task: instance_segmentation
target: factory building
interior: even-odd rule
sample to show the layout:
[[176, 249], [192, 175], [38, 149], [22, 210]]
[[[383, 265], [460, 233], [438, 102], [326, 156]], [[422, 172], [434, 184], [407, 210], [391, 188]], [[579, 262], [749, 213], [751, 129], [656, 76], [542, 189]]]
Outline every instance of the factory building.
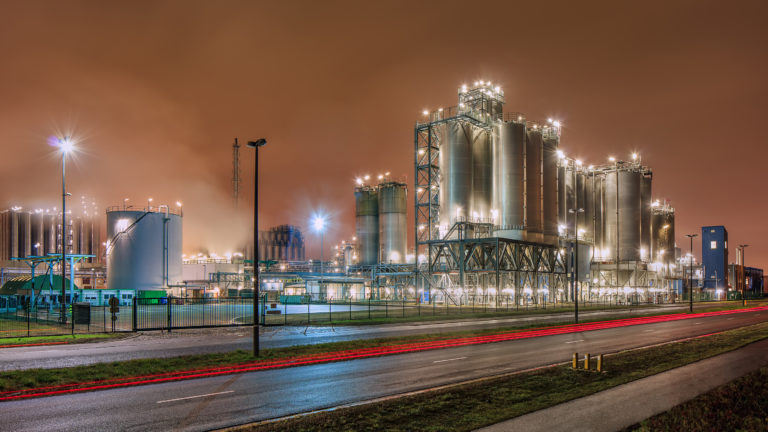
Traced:
[[728, 232], [724, 226], [705, 226], [701, 228], [702, 236], [702, 263], [705, 269], [704, 278], [704, 289], [724, 289], [729, 285], [728, 281], [733, 278], [729, 276], [728, 255]]
[[303, 261], [305, 258], [305, 244], [303, 235], [298, 227], [290, 225], [282, 225], [272, 228], [267, 231], [259, 231], [259, 259], [262, 261]]
[[728, 264], [728, 283], [731, 290], [737, 293], [744, 292], [748, 298], [762, 297], [764, 292], [764, 274], [763, 269], [751, 267], [747, 267], [737, 264]]

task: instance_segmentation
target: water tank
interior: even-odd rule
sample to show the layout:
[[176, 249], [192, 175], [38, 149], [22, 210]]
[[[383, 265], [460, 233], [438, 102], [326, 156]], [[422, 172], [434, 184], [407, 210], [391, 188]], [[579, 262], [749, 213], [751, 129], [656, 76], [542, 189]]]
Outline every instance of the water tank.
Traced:
[[182, 216], [174, 212], [165, 213], [154, 208], [150, 211], [121, 209], [107, 210], [107, 287], [112, 290], [122, 289], [145, 290], [155, 290], [164, 289], [168, 285], [179, 284], [182, 280]]
[[491, 143], [490, 135], [487, 130], [470, 125], [464, 127], [471, 129], [472, 145], [472, 192], [470, 206], [470, 211], [467, 215], [472, 221], [487, 221], [491, 219], [491, 206], [493, 177]]
[[356, 218], [356, 234], [358, 245], [358, 263], [362, 265], [374, 265], [378, 263], [379, 245], [379, 225], [378, 192], [376, 188], [371, 186], [360, 186], [355, 188]]
[[525, 217], [524, 210], [524, 189], [525, 145], [526, 131], [524, 122], [499, 122], [496, 126], [496, 131], [494, 145], [494, 168], [495, 176], [494, 180], [495, 190], [493, 208], [498, 212], [496, 220], [499, 230], [494, 234], [502, 237], [522, 240]]
[[548, 242], [555, 242], [558, 235], [558, 183], [557, 175], [559, 159], [557, 153], [559, 139], [556, 134], [556, 129], [547, 127], [548, 135], [543, 141], [542, 192], [542, 216], [544, 240]]
[[407, 191], [406, 184], [394, 182], [381, 183], [378, 188], [379, 232], [379, 239], [381, 247], [381, 263], [405, 263], [407, 228], [407, 217], [406, 213], [407, 199]]
[[651, 246], [651, 204], [652, 182], [652, 175], [650, 171], [642, 172], [640, 196], [641, 202], [641, 239], [640, 243], [641, 257], [642, 261], [647, 261], [651, 258], [650, 254]]
[[440, 180], [439, 201], [440, 207], [439, 224], [449, 230], [459, 216], [463, 218], [470, 216], [470, 202], [472, 194], [472, 150], [471, 145], [473, 138], [473, 133], [471, 125], [456, 121], [452, 121], [442, 126], [442, 138], [440, 143], [439, 164], [441, 172]]
[[530, 241], [538, 242], [542, 241], [543, 224], [542, 219], [542, 153], [543, 147], [541, 130], [536, 128], [528, 128], [526, 135], [526, 184], [525, 188], [526, 192], [525, 203], [526, 225], [526, 239]]

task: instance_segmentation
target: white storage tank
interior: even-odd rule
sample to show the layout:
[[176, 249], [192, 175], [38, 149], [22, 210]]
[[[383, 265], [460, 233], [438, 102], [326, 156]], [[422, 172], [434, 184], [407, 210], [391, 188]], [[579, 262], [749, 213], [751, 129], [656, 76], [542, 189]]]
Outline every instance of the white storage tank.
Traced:
[[114, 290], [159, 290], [182, 282], [182, 215], [178, 209], [161, 206], [148, 209], [141, 209], [114, 207], [107, 210], [107, 288]]

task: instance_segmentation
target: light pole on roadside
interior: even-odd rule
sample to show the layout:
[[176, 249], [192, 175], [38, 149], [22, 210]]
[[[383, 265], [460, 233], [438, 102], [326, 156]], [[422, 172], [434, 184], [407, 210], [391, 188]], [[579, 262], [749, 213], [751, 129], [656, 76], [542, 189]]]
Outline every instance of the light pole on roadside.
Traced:
[[690, 248], [689, 271], [689, 312], [692, 313], [693, 311], [692, 306], [693, 308], [693, 302], [692, 298], [693, 296], [692, 273], [693, 251], [693, 239], [699, 235], [697, 234], [688, 234], [686, 235], [690, 240]]
[[267, 144], [267, 140], [263, 138], [255, 141], [248, 141], [247, 146], [253, 148], [255, 152], [254, 191], [254, 226], [253, 249], [253, 263], [254, 267], [253, 288], [253, 356], [259, 357], [259, 318], [258, 314], [259, 302], [259, 258], [258, 235], [258, 179], [259, 157], [258, 159], [259, 148]]
[[324, 265], [323, 260], [323, 247], [324, 233], [326, 222], [325, 217], [318, 215], [313, 218], [312, 223], [313, 229], [321, 234], [320, 253], [320, 279], [318, 285], [318, 289], [322, 294], [322, 285]]
[[62, 273], [61, 296], [60, 304], [61, 310], [60, 322], [65, 325], [67, 319], [66, 314], [66, 255], [68, 232], [66, 222], [66, 197], [71, 194], [66, 192], [65, 172], [66, 157], [74, 148], [74, 143], [70, 138], [66, 136], [57, 140], [62, 156], [62, 226], [61, 230], [62, 236], [61, 244], [62, 250]]
[[[569, 209], [568, 212], [574, 215], [574, 232], [575, 236], [574, 249], [573, 286], [574, 304], [575, 319], [575, 323], [578, 323], [578, 290], [577, 286], [578, 282], [578, 264], [579, 266], [578, 257], [578, 236], [579, 236], [577, 223], [578, 219], [578, 214], [584, 212], [584, 208], [579, 208], [577, 209]], [[575, 199], [578, 200], [578, 197]]]

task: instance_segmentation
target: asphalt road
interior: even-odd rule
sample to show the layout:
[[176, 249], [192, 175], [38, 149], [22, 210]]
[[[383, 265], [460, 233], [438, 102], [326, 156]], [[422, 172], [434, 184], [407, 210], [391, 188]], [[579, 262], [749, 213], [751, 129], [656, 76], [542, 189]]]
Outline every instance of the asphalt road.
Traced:
[[568, 361], [574, 351], [598, 354], [704, 334], [765, 321], [768, 312], [760, 311], [624, 327], [503, 342], [299, 367], [117, 389], [0, 403], [0, 429], [9, 431], [70, 430], [208, 430], [319, 409], [517, 370]]
[[[174, 332], [170, 334], [153, 331], [151, 335], [98, 343], [11, 348], [0, 350], [0, 371], [41, 368], [69, 367], [88, 364], [144, 358], [152, 358], [233, 351], [237, 349], [252, 350], [251, 327], [233, 328]], [[439, 322], [428, 322], [401, 324], [350, 326], [280, 327], [262, 327], [260, 345], [264, 348], [269, 348], [373, 338], [458, 331], [553, 322], [572, 322], [573, 313], [539, 314], [509, 318]], [[643, 314], [663, 312], [676, 313], [686, 308], [680, 304], [630, 310], [585, 312], [580, 314], [581, 320], [611, 317], [635, 316]]]

